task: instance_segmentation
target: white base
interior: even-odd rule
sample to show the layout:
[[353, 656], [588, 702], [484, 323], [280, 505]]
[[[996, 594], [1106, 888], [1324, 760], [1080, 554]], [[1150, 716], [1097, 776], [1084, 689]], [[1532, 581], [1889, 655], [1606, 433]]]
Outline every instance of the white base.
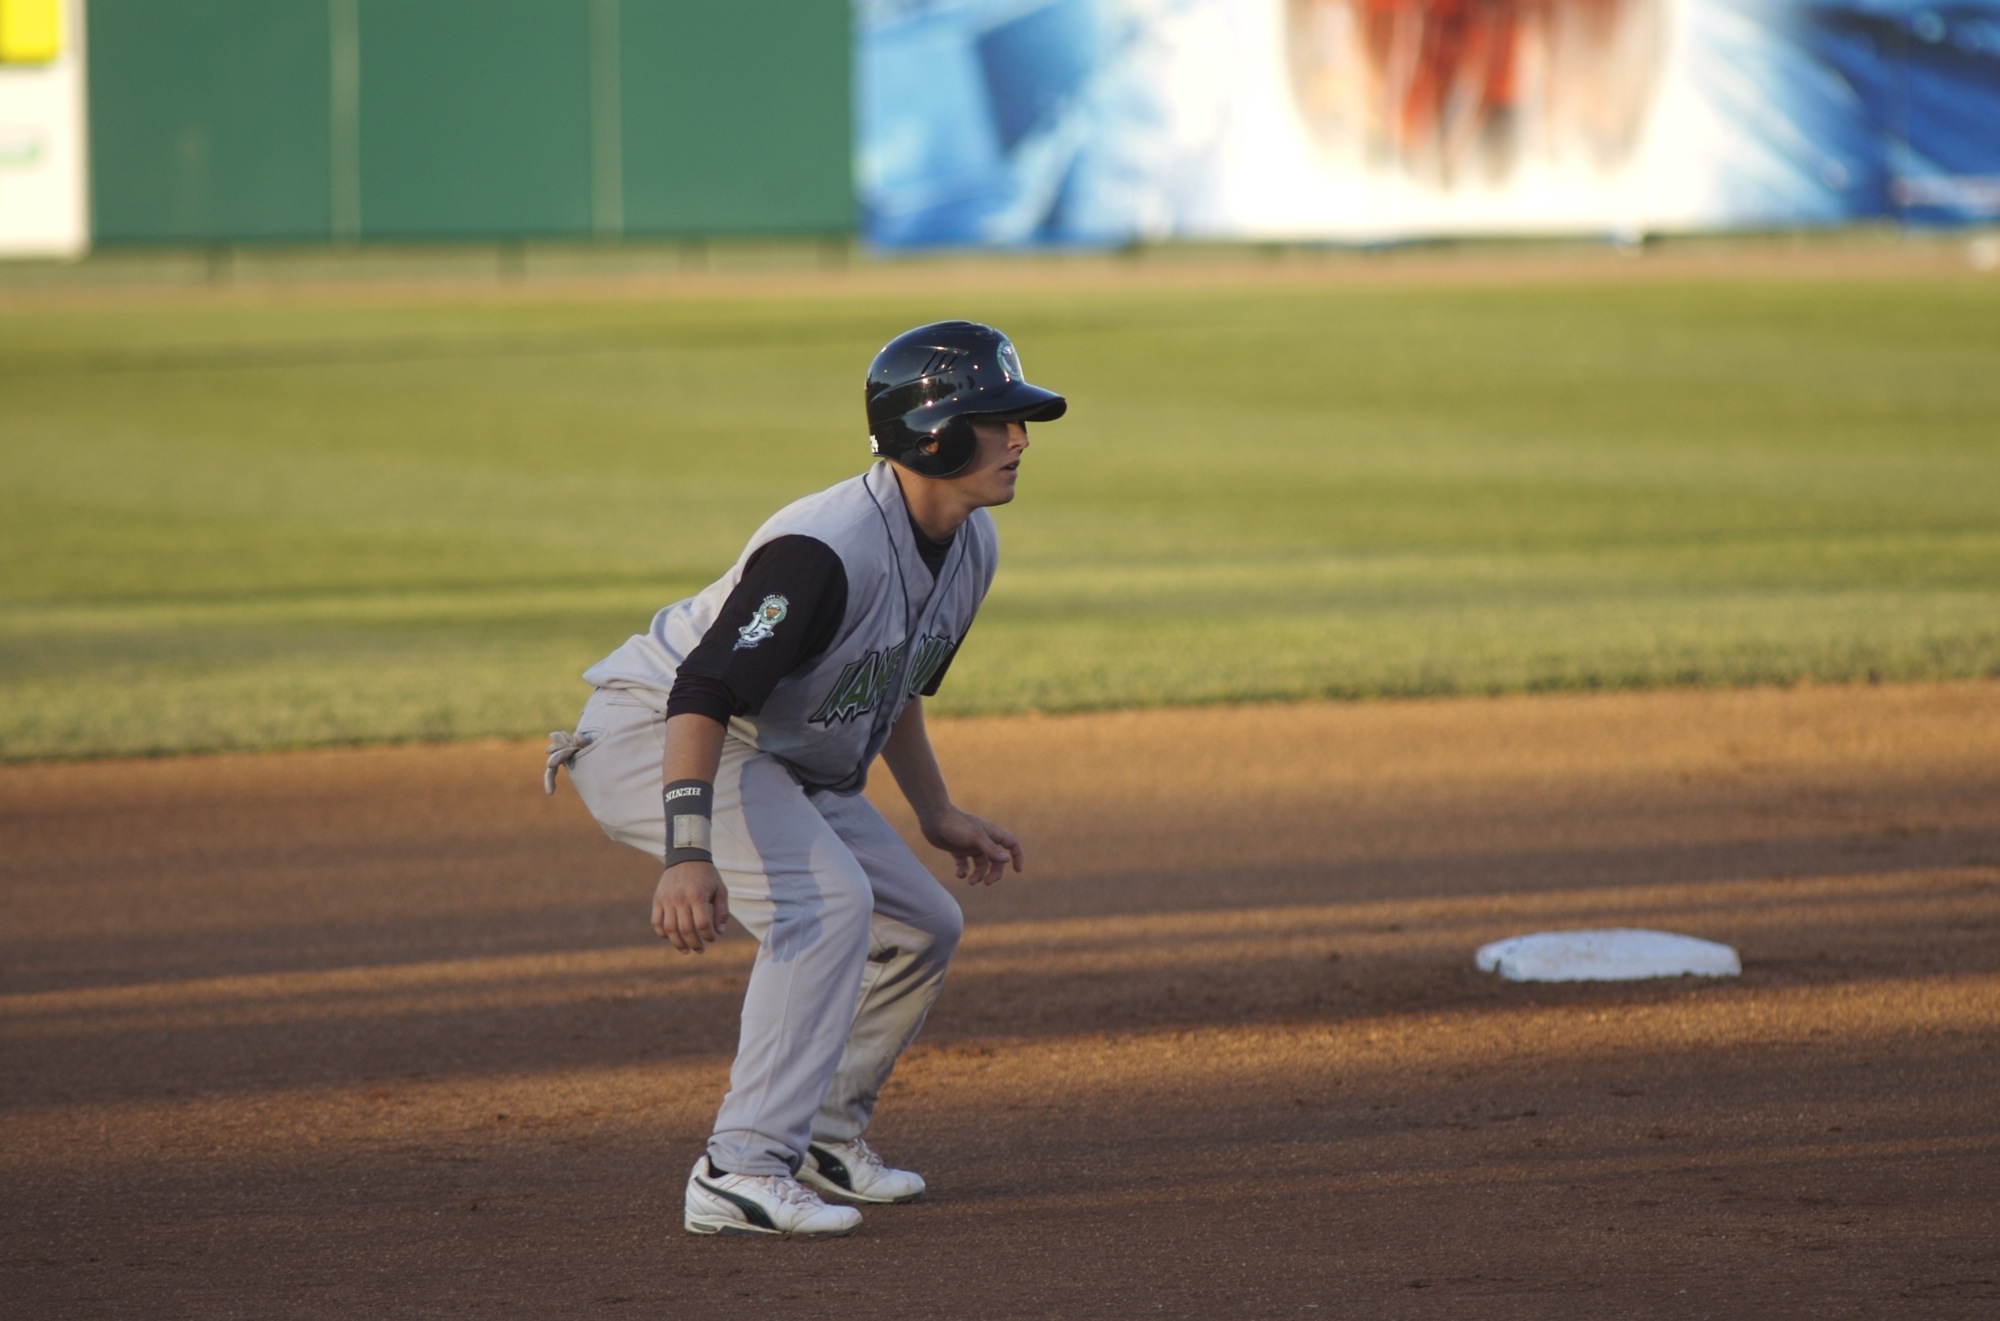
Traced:
[[1541, 932], [1492, 942], [1478, 949], [1475, 959], [1477, 968], [1516, 982], [1619, 981], [1681, 976], [1739, 976], [1742, 967], [1737, 952], [1727, 945], [1672, 933], [1635, 928]]

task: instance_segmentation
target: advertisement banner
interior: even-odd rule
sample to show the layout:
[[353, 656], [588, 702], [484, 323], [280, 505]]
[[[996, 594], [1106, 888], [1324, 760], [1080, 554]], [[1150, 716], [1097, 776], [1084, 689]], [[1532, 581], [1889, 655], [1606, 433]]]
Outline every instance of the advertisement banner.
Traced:
[[856, 30], [857, 183], [864, 236], [879, 247], [1052, 244], [1107, 245], [1170, 239], [1369, 242], [1456, 235], [1609, 234], [1817, 225], [1872, 220], [1954, 225], [2000, 220], [2000, 0], [1097, 0], [858, 0]]
[[0, 257], [67, 257], [80, 255], [88, 245], [84, 60], [81, 50], [84, 21], [83, 0], [0, 0]]

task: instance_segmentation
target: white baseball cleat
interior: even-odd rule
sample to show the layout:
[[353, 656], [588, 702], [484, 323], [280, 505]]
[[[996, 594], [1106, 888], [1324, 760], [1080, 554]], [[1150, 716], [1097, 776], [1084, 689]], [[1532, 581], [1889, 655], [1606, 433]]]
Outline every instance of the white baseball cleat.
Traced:
[[801, 1181], [821, 1190], [849, 1200], [872, 1203], [898, 1203], [912, 1201], [922, 1196], [926, 1186], [922, 1177], [914, 1172], [888, 1167], [862, 1139], [843, 1142], [816, 1141], [811, 1144], [798, 1176]]
[[790, 1175], [717, 1174], [705, 1155], [696, 1162], [686, 1186], [684, 1228], [690, 1234], [828, 1236], [849, 1235], [859, 1227], [862, 1215], [851, 1207], [830, 1206]]

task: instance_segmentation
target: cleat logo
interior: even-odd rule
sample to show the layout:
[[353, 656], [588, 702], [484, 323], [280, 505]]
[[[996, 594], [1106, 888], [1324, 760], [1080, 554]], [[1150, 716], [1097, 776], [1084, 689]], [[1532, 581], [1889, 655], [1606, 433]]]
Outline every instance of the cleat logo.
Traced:
[[707, 1191], [735, 1205], [741, 1213], [746, 1223], [762, 1229], [775, 1231], [777, 1227], [765, 1210], [752, 1200], [728, 1191], [697, 1177], [696, 1183]]
[[830, 1181], [845, 1189], [853, 1190], [852, 1176], [840, 1160], [822, 1148], [815, 1146], [810, 1148], [810, 1154], [814, 1161], [818, 1173]]

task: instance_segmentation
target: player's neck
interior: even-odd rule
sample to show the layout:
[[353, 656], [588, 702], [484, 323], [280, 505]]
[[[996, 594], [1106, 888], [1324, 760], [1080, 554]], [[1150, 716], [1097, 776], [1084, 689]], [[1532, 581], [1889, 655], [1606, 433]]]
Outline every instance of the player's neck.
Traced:
[[892, 464], [891, 469], [899, 484], [905, 504], [918, 527], [935, 542], [948, 542], [977, 506], [949, 482], [920, 475]]

